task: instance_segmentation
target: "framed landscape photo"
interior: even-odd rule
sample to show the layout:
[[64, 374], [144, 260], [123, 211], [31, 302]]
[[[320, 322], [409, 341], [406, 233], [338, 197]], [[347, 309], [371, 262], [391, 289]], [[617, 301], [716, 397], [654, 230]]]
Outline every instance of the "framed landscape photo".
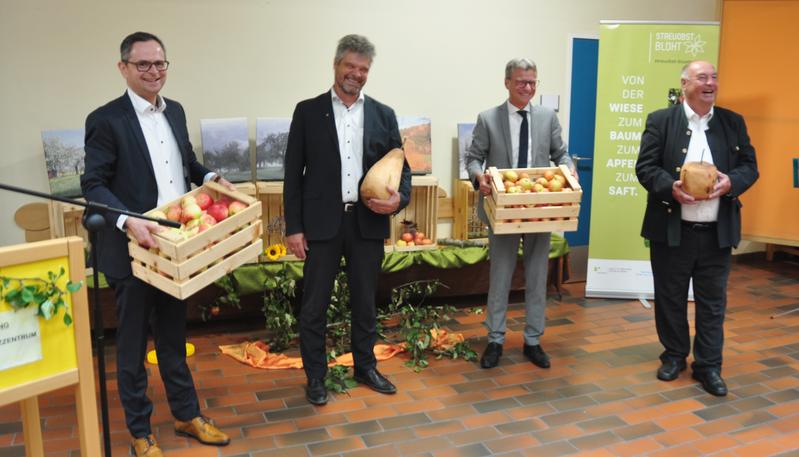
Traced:
[[460, 123], [457, 125], [458, 135], [458, 153], [459, 175], [459, 179], [463, 180], [467, 180], [469, 179], [465, 161], [466, 150], [472, 142], [472, 133], [476, 123]]
[[430, 118], [418, 116], [397, 116], [400, 131], [400, 135], [405, 144], [404, 147], [405, 155], [413, 174], [430, 174], [432, 170], [431, 124]]
[[208, 168], [217, 172], [230, 182], [243, 182], [252, 180], [252, 175], [247, 118], [239, 118], [213, 119], [201, 119], [201, 127], [202, 145], [204, 165]]
[[276, 180], [283, 180], [284, 174], [284, 164], [291, 118], [257, 118], [256, 123], [256, 174], [257, 180], [263, 180], [267, 181]]
[[65, 130], [45, 130], [41, 132], [46, 169], [51, 194], [68, 198], [76, 198], [82, 196], [79, 179], [84, 170], [84, 129], [67, 129]]

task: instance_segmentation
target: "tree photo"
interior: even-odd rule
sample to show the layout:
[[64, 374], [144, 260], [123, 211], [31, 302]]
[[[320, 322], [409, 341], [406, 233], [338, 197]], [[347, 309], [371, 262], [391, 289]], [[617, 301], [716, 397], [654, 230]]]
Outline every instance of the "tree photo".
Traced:
[[284, 161], [286, 152], [289, 130], [291, 119], [287, 118], [258, 118], [256, 121], [256, 175], [258, 180], [282, 180], [284, 176]]
[[201, 130], [204, 165], [209, 168], [218, 172], [228, 180], [232, 182], [243, 182], [252, 180], [249, 139], [247, 122], [247, 118], [230, 118], [226, 119], [201, 119]]
[[80, 187], [79, 178], [84, 169], [84, 129], [69, 129], [67, 130], [46, 130], [41, 132], [46, 170], [51, 193], [58, 196], [69, 198], [76, 198], [82, 195]]

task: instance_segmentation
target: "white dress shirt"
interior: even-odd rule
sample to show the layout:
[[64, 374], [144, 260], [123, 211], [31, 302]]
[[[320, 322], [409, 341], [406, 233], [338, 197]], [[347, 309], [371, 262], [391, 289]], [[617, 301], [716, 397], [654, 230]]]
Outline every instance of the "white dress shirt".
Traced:
[[[508, 110], [511, 143], [512, 159], [511, 168], [516, 168], [518, 161], [520, 131], [521, 131], [522, 116], [518, 113], [519, 109], [508, 100], [507, 104]], [[531, 118], [531, 112], [530, 103], [529, 103], [522, 109], [527, 112], [528, 128], [528, 137], [527, 160], [528, 168], [532, 166], [532, 159], [530, 155], [532, 142], [531, 129], [532, 125]]]
[[[683, 105], [688, 122], [688, 126], [691, 131], [691, 136], [684, 162], [697, 162], [702, 161], [713, 164], [713, 158], [707, 140], [706, 132], [709, 123], [713, 116], [713, 107], [705, 116], [700, 116], [691, 109], [686, 102]], [[681, 216], [682, 220], [697, 222], [717, 222], [719, 206], [719, 198], [699, 201], [697, 203], [688, 205], [681, 205]]]
[[364, 93], [360, 93], [358, 98], [351, 106], [347, 107], [332, 88], [331, 91], [332, 103], [341, 160], [341, 191], [343, 203], [356, 202], [359, 198], [358, 184], [363, 176], [363, 142], [364, 120]]
[[[158, 94], [155, 106], [128, 88], [127, 93], [130, 98], [145, 139], [156, 181], [158, 192], [157, 207], [180, 197], [187, 192], [183, 171], [183, 166], [181, 154], [173, 132], [164, 114], [166, 107], [166, 100]], [[120, 215], [116, 224], [119, 229], [124, 231], [124, 225], [127, 215]], [[208, 173], [204, 178], [205, 182], [215, 177], [217, 173]], [[131, 174], [138, 171], [130, 170]]]

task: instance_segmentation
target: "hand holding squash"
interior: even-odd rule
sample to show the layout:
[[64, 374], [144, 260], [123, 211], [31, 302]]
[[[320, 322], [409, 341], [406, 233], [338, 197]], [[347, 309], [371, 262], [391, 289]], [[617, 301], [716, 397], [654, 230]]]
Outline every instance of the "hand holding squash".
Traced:
[[366, 199], [366, 206], [372, 211], [379, 214], [392, 214], [398, 210], [400, 202], [400, 196], [398, 192], [390, 186], [386, 186], [386, 192], [389, 196], [385, 199], [373, 198]]

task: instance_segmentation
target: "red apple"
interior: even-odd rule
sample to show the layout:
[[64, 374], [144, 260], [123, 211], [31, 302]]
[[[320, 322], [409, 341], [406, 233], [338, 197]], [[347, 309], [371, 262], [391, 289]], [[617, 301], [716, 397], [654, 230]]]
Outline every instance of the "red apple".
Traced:
[[209, 224], [205, 222], [200, 222], [199, 227], [199, 232], [197, 233], [201, 233], [209, 229], [214, 224]]
[[202, 215], [202, 211], [198, 205], [195, 203], [184, 207], [182, 212], [181, 221], [185, 223], [192, 220], [197, 219]]
[[229, 206], [232, 201], [229, 197], [223, 195], [214, 203], [220, 204], [226, 207], [226, 208], [229, 207]]
[[218, 200], [217, 202], [211, 205], [207, 210], [207, 214], [214, 218], [218, 222], [220, 222], [228, 217], [228, 207]]
[[401, 239], [407, 243], [407, 242], [415, 240], [413, 234], [409, 232], [406, 232], [401, 235]]
[[212, 197], [207, 194], [203, 192], [198, 192], [195, 196], [196, 204], [203, 210], [205, 210], [214, 203]]
[[181, 220], [182, 212], [182, 208], [178, 205], [173, 205], [168, 208], [167, 212], [166, 217], [168, 220], [175, 221], [177, 222]]
[[247, 207], [247, 205], [239, 201], [232, 201], [228, 207], [229, 213], [231, 215], [233, 215], [243, 210]]
[[217, 222], [215, 218], [207, 213], [208, 212], [203, 212], [203, 213], [200, 218], [201, 223], [211, 226], [215, 225]]

